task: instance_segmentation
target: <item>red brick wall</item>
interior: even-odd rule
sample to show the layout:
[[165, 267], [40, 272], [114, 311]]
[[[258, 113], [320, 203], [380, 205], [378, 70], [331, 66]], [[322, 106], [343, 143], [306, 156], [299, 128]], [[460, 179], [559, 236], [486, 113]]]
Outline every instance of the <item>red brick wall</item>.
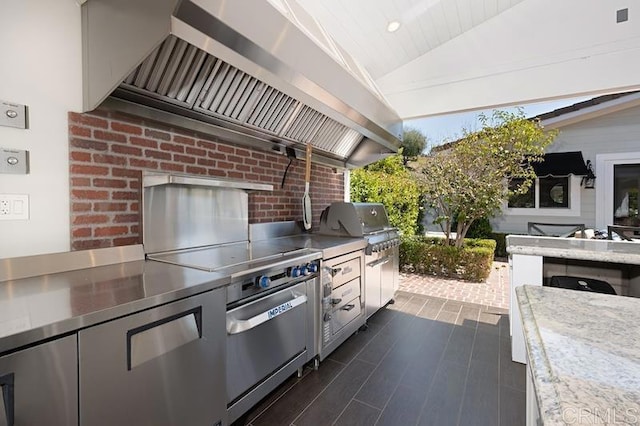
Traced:
[[[141, 242], [140, 210], [142, 193], [141, 178], [143, 170], [174, 172], [222, 177], [255, 182], [273, 184], [273, 192], [252, 192], [249, 196], [249, 223], [302, 219], [301, 199], [304, 192], [304, 159], [294, 160], [289, 170], [284, 188], [279, 188], [288, 160], [285, 156], [232, 145], [210, 136], [167, 127], [161, 124], [114, 112], [97, 110], [90, 113], [69, 113], [71, 217], [71, 248], [75, 250], [126, 245]], [[335, 173], [331, 168], [312, 163], [311, 197], [313, 209], [314, 227], [318, 223], [320, 212], [333, 201], [342, 201], [344, 188], [342, 173]]]

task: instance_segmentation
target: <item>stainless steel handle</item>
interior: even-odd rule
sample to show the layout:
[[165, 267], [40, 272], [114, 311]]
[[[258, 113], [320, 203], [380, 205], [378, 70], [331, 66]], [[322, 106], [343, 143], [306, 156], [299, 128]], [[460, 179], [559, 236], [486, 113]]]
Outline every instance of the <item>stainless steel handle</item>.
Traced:
[[15, 421], [14, 404], [14, 374], [12, 373], [0, 377], [0, 426], [13, 426]]
[[355, 304], [348, 304], [344, 306], [340, 309], [343, 310], [348, 311], [352, 310], [355, 306]]
[[127, 331], [127, 361], [129, 370], [143, 363], [167, 353], [202, 337], [202, 307], [198, 307]]
[[391, 258], [390, 256], [386, 256], [382, 258], [371, 262], [366, 265], [368, 267], [374, 267], [388, 263], [390, 260], [391, 262]]
[[343, 300], [340, 298], [335, 298], [331, 299], [331, 305], [336, 305], [340, 303]]
[[246, 320], [240, 320], [227, 318], [227, 333], [232, 335], [244, 332], [256, 327], [298, 306], [307, 302], [307, 295], [299, 295], [293, 299], [272, 308]]

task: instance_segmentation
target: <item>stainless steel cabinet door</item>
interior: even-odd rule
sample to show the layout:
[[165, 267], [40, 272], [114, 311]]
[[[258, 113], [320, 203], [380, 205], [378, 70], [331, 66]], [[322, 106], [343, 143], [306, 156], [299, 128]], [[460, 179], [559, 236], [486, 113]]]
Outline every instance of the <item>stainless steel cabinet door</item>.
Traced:
[[144, 311], [80, 331], [79, 344], [80, 421], [83, 426], [108, 425], [207, 425], [226, 424], [225, 369], [225, 293], [223, 288]]
[[0, 358], [0, 425], [40, 425], [65, 426], [78, 424], [77, 411], [78, 402], [77, 371], [77, 339], [75, 334], [4, 356]]

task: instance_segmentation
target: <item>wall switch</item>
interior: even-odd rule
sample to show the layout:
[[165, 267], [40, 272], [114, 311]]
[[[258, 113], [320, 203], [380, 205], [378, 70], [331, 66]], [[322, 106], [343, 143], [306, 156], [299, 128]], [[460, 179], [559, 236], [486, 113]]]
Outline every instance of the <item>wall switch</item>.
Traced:
[[28, 159], [28, 151], [12, 149], [0, 148], [0, 173], [13, 174], [26, 174], [29, 172]]
[[0, 194], [0, 220], [29, 220], [29, 196], [26, 194]]
[[0, 125], [3, 126], [25, 129], [27, 128], [27, 107], [24, 105], [0, 100]]

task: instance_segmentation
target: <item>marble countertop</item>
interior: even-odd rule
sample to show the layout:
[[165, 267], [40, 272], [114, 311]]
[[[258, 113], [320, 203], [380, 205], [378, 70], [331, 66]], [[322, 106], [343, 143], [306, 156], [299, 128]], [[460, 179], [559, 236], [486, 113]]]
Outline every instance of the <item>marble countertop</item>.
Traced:
[[512, 254], [533, 255], [558, 258], [586, 260], [640, 265], [640, 243], [624, 241], [618, 241], [572, 238], [547, 237], [535, 236], [507, 235], [507, 253]]
[[525, 285], [516, 289], [522, 320], [528, 356], [541, 417], [545, 425], [583, 424], [640, 425], [640, 299], [547, 287]]

